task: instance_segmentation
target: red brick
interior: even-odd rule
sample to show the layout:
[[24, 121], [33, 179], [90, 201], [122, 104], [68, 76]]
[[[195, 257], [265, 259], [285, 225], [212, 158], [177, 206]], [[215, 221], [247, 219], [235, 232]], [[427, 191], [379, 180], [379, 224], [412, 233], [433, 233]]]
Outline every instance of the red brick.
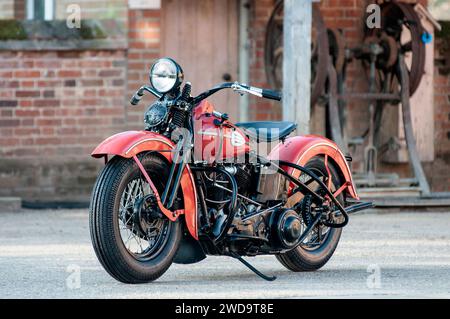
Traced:
[[50, 136], [55, 135], [55, 128], [51, 127], [49, 127], [43, 126], [45, 127], [40, 127], [40, 131], [42, 135], [46, 136]]
[[36, 135], [40, 133], [40, 132], [39, 128], [32, 128], [26, 127], [28, 128], [21, 127], [19, 127], [14, 129], [14, 134], [17, 136], [25, 136]]
[[0, 100], [0, 107], [16, 107], [18, 103], [17, 100]]
[[18, 109], [15, 111], [15, 115], [18, 117], [36, 117], [40, 115], [40, 112], [37, 110], [28, 110]]
[[61, 103], [60, 100], [47, 99], [45, 100], [35, 100], [33, 104], [36, 107], [56, 107], [60, 106]]
[[81, 79], [81, 85], [85, 87], [103, 86], [104, 82], [102, 79], [93, 79], [91, 80]]
[[20, 87], [23, 88], [31, 88], [35, 86], [35, 82], [33, 81], [21, 81], [20, 83]]
[[34, 70], [27, 71], [24, 70], [20, 71], [15, 71], [14, 73], [14, 77], [19, 78], [36, 78], [40, 77], [40, 72], [38, 71], [32, 71]]
[[35, 143], [38, 145], [57, 145], [61, 144], [61, 138], [57, 137], [40, 137], [42, 138], [37, 138], [35, 139]]
[[16, 97], [20, 98], [25, 97], [40, 97], [40, 91], [16, 91]]
[[0, 113], [1, 117], [4, 118], [8, 117], [12, 117], [14, 113], [13, 114], [13, 110], [9, 109], [3, 109], [5, 110], [1, 110]]
[[20, 123], [21, 122], [17, 119], [2, 119], [4, 118], [0, 119], [0, 127], [11, 127], [18, 126]]
[[45, 109], [42, 111], [42, 115], [45, 117], [51, 117], [55, 116], [56, 112], [55, 113], [55, 109]]
[[62, 120], [60, 119], [39, 118], [36, 120], [36, 124], [39, 126], [60, 126], [62, 122]]
[[13, 72], [11, 71], [0, 71], [0, 78], [4, 78], [2, 79], [9, 78], [13, 78]]
[[82, 134], [82, 130], [81, 128], [73, 127], [63, 127], [57, 129], [57, 134], [60, 135], [74, 135], [79, 136]]
[[122, 71], [120, 70], [102, 70], [98, 72], [99, 77], [118, 77], [122, 75]]
[[59, 86], [61, 82], [57, 80], [40, 80], [37, 82], [37, 86], [42, 88], [49, 87], [55, 87]]
[[[17, 145], [19, 142], [20, 144], [20, 140], [16, 138], [4, 138], [0, 137], [0, 146], [5, 147], [9, 147]], [[1, 123], [1, 119], [0, 121]]]
[[21, 120], [20, 123], [21, 126], [34, 126], [35, 124], [35, 120], [32, 118], [25, 118]]
[[67, 78], [77, 78], [81, 77], [82, 74], [81, 71], [77, 70], [61, 70], [57, 72], [58, 76], [58, 77]]
[[3, 81], [5, 80], [1, 81], [0, 79], [0, 88], [18, 88], [19, 86], [19, 81]]
[[20, 100], [19, 102], [19, 106], [22, 107], [29, 107], [33, 106], [33, 101], [31, 100]]

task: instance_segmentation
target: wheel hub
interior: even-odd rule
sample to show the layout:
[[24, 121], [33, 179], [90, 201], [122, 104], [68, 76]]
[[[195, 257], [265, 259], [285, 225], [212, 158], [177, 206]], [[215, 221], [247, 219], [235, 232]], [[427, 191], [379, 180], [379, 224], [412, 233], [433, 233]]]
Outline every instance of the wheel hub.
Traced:
[[156, 197], [152, 194], [140, 198], [135, 201], [133, 208], [133, 219], [134, 229], [138, 232], [140, 237], [147, 238], [153, 236], [153, 232], [157, 229], [159, 225], [162, 221], [161, 219], [162, 215], [159, 209], [157, 204]]

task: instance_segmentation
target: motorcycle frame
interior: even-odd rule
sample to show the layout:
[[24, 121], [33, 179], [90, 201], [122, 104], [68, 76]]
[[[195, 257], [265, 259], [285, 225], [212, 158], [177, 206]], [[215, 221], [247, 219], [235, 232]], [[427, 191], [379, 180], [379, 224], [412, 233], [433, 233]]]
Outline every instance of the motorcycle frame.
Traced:
[[[324, 221], [323, 223], [328, 227], [343, 228], [348, 224], [349, 218], [347, 211], [337, 199], [337, 196], [342, 193], [342, 186], [338, 189], [339, 194], [337, 195], [333, 194], [328, 188], [313, 172], [306, 168], [292, 163], [281, 161], [279, 166], [275, 163], [262, 157], [257, 157], [261, 164], [267, 166], [275, 166], [277, 173], [284, 176], [297, 186], [297, 189], [290, 193], [292, 197], [299, 192], [305, 195], [311, 195], [316, 203], [322, 203], [329, 199], [336, 205], [337, 209], [334, 213], [340, 213], [344, 217], [344, 221], [338, 224], [331, 224]], [[231, 199], [229, 204], [227, 217], [223, 227], [219, 235], [214, 238], [203, 234], [202, 238], [212, 244], [216, 252], [219, 251], [221, 255], [228, 255], [233, 256], [230, 252], [224, 251], [218, 247], [227, 239], [232, 240], [237, 237], [237, 239], [245, 239], [261, 241], [266, 241], [265, 238], [241, 235], [227, 235], [229, 231], [236, 214], [238, 193], [238, 187], [234, 176], [225, 170], [217, 166], [191, 166], [192, 172], [213, 172], [223, 174], [227, 177], [231, 184]], [[318, 194], [314, 191], [308, 188], [307, 184], [302, 182], [284, 170], [281, 166], [287, 166], [298, 170], [312, 178], [309, 180], [317, 182], [321, 187], [325, 189], [326, 195], [322, 196]], [[299, 244], [306, 238], [322, 218], [323, 212], [316, 216], [312, 224], [307, 227], [302, 234], [299, 240]], [[202, 190], [197, 193], [200, 193], [199, 199], [204, 211], [207, 206]], [[242, 219], [253, 219], [262, 213], [258, 213], [250, 216], [243, 216]], [[263, 210], [264, 214], [274, 210], [279, 207], [276, 205], [274, 209], [267, 208]], [[278, 254], [292, 249], [277, 251]], [[271, 253], [274, 251], [268, 251], [264, 253]], [[205, 248], [211, 253], [211, 249]], [[200, 182], [198, 187], [202, 187]], [[207, 213], [207, 210], [202, 213]]]
[[[235, 216], [237, 205], [238, 189], [235, 177], [219, 166], [206, 166], [202, 164], [188, 164], [187, 160], [191, 157], [191, 149], [182, 149], [183, 141], [179, 141], [177, 145], [159, 134], [144, 131], [142, 132], [127, 132], [121, 133], [108, 139], [97, 147], [91, 155], [96, 158], [105, 157], [107, 162], [108, 155], [115, 155], [134, 160], [145, 179], [150, 186], [156, 197], [158, 206], [163, 214], [172, 221], [176, 221], [181, 215], [185, 215], [186, 225], [193, 239], [199, 240], [199, 223], [200, 215], [197, 207], [201, 206], [203, 215], [207, 213], [205, 209], [207, 205], [201, 183], [197, 182], [200, 176], [194, 176], [200, 172], [214, 172], [225, 175], [231, 183], [231, 199], [228, 209], [229, 213], [222, 232], [215, 238], [208, 238], [216, 245], [223, 242]], [[277, 172], [287, 178], [296, 188], [291, 190], [290, 197], [300, 192], [304, 195], [311, 195], [316, 203], [322, 203], [327, 200], [333, 202], [337, 208], [336, 213], [344, 215], [344, 222], [336, 225], [327, 225], [333, 227], [344, 227], [348, 222], [348, 215], [346, 210], [336, 198], [346, 189], [350, 189], [350, 183], [346, 180], [334, 194], [329, 189], [329, 185], [325, 185], [315, 174], [308, 169], [298, 164], [281, 160], [277, 163], [267, 158], [258, 156], [257, 160], [261, 165], [272, 166]], [[143, 166], [139, 157], [144, 154], [152, 153], [158, 154], [171, 164], [169, 176], [164, 193], [159, 194], [153, 182]], [[322, 196], [308, 188], [308, 184], [302, 182], [298, 179], [297, 172], [308, 175], [311, 181], [315, 181], [326, 191], [326, 195]], [[181, 185], [185, 207], [180, 210], [171, 210], [172, 205]], [[135, 136], [128, 141], [124, 141], [131, 136]], [[189, 177], [189, 183], [186, 183], [186, 177]], [[322, 154], [327, 159], [329, 155]]]
[[[107, 163], [109, 154], [133, 160], [152, 189], [156, 198], [158, 206], [163, 214], [171, 221], [177, 221], [181, 215], [185, 215], [185, 222], [190, 235], [199, 242], [199, 223], [200, 215], [198, 211], [199, 203], [203, 211], [207, 206], [200, 183], [196, 183], [193, 172], [212, 171], [224, 174], [230, 181], [232, 186], [229, 212], [224, 228], [216, 238], [210, 238], [214, 245], [223, 242], [235, 216], [238, 193], [238, 188], [234, 176], [216, 164], [207, 166], [202, 163], [193, 162], [192, 150], [193, 146], [192, 141], [185, 142], [182, 138], [176, 144], [162, 135], [147, 131], [131, 131], [117, 134], [105, 140], [90, 154], [96, 158], [104, 158]], [[297, 136], [283, 141], [275, 149], [280, 152], [279, 167], [271, 157], [265, 158], [258, 156], [256, 160], [264, 165], [275, 167], [277, 172], [287, 178], [295, 187], [290, 190], [291, 196], [299, 192], [305, 195], [311, 195], [314, 201], [321, 204], [326, 201], [331, 201], [337, 208], [336, 212], [344, 217], [344, 222], [337, 224], [324, 224], [330, 227], [343, 228], [348, 222], [348, 214], [346, 210], [336, 198], [344, 191], [354, 199], [358, 199], [346, 158], [333, 142], [319, 136]], [[165, 159], [171, 166], [168, 180], [163, 195], [159, 194], [153, 182], [143, 166], [139, 157], [146, 153], [153, 153]], [[345, 181], [343, 185], [334, 193], [311, 171], [304, 167], [308, 160], [316, 156], [324, 156], [330, 181], [331, 175], [328, 166], [330, 159], [333, 160]], [[236, 83], [224, 83], [203, 93], [192, 99], [191, 105], [197, 105], [202, 101], [221, 90], [232, 88]], [[306, 184], [299, 180], [300, 174], [305, 174], [325, 189], [326, 195], [321, 196], [308, 188]], [[181, 185], [184, 204], [184, 209], [178, 210], [172, 210], [173, 203], [178, 194]], [[194, 136], [192, 118], [190, 114], [190, 139]], [[369, 207], [355, 205], [350, 208], [356, 210], [361, 210]], [[224, 122], [217, 121], [219, 126]], [[188, 159], [193, 163], [189, 166]], [[309, 227], [306, 231], [312, 231]], [[302, 237], [307, 236], [306, 232]], [[207, 214], [207, 210], [202, 213]], [[319, 217], [316, 222], [320, 221]]]

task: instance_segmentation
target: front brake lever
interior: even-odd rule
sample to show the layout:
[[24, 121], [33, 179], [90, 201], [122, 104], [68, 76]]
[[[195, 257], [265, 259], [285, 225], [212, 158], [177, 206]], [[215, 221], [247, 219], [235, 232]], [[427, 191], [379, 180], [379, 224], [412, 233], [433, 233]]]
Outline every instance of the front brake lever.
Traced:
[[241, 95], [241, 96], [247, 93], [247, 94], [251, 94], [259, 97], [263, 97], [262, 92], [262, 90], [257, 90], [254, 88], [248, 87], [237, 82], [235, 82], [231, 87], [232, 90], [237, 93]]

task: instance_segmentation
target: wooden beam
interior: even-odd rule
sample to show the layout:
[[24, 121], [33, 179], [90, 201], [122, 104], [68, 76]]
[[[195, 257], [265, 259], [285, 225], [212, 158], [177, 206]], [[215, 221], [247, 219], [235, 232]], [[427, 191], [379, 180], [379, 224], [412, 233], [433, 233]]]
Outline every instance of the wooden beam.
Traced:
[[284, 120], [297, 122], [298, 126], [298, 134], [306, 134], [310, 133], [310, 110], [311, 90], [310, 86], [311, 78], [311, 39], [312, 17], [312, 0], [284, 0], [284, 36], [283, 87], [283, 116]]

